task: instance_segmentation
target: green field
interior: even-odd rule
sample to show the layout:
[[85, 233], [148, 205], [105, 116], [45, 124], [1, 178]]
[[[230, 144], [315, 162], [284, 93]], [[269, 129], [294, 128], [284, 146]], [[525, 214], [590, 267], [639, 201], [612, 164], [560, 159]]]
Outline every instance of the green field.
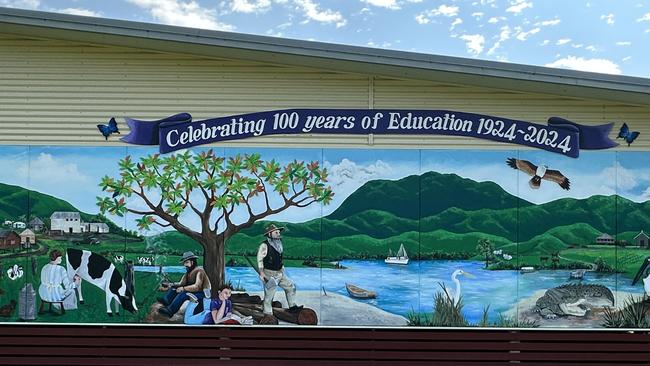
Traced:
[[582, 248], [568, 249], [561, 252], [561, 256], [571, 259], [590, 262], [596, 261], [596, 259], [601, 258], [611, 265], [616, 267], [617, 271], [630, 278], [633, 278], [646, 257], [650, 256], [650, 249], [626, 248], [606, 246], [592, 246], [594, 247]]

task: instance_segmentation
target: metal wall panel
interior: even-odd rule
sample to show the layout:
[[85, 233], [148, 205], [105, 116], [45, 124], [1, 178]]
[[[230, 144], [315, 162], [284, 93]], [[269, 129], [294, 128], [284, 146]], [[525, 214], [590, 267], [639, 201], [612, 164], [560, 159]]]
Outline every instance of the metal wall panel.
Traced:
[[[258, 63], [221, 59], [211, 59], [179, 54], [169, 54], [140, 49], [84, 44], [54, 40], [28, 38], [3, 34], [0, 39], [0, 144], [29, 144], [121, 145], [116, 138], [106, 143], [94, 127], [98, 123], [105, 123], [110, 116], [156, 119], [184, 111], [192, 114], [196, 120], [227, 115], [285, 108], [379, 108], [448, 109], [543, 123], [551, 116], [559, 116], [586, 124], [626, 121], [633, 130], [650, 135], [650, 108], [609, 102], [516, 92], [494, 88], [481, 88], [413, 80], [401, 80], [304, 68], [274, 65], [272, 60], [262, 60]], [[416, 148], [421, 147], [455, 148], [467, 146], [500, 149], [512, 147], [483, 140], [441, 136], [375, 136], [345, 135], [329, 136], [305, 134], [293, 136], [268, 136], [221, 144], [221, 146], [271, 146], [390, 147]], [[644, 150], [650, 149], [650, 140], [640, 138], [629, 150]], [[122, 134], [128, 132], [127, 127], [121, 123]]]

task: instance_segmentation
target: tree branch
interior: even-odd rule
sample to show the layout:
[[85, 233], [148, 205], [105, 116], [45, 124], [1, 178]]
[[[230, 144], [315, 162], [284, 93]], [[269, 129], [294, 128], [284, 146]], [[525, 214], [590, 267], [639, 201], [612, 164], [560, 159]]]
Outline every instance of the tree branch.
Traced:
[[134, 191], [134, 193], [142, 199], [145, 203], [154, 213], [154, 214], [170, 224], [174, 228], [178, 231], [190, 237], [196, 241], [202, 244], [202, 238], [201, 234], [192, 230], [178, 221], [177, 215], [173, 216], [164, 211], [160, 205], [154, 206], [152, 202], [148, 199], [144, 193], [143, 189], [141, 188], [140, 192]]
[[127, 208], [126, 208], [128, 212], [129, 212], [140, 215], [147, 215], [156, 214], [156, 212], [152, 211], [141, 211], [133, 209]]
[[253, 173], [258, 179], [261, 184], [262, 184], [263, 190], [266, 206], [267, 209], [270, 209], [270, 205], [268, 195], [266, 186], [263, 179], [256, 173]]

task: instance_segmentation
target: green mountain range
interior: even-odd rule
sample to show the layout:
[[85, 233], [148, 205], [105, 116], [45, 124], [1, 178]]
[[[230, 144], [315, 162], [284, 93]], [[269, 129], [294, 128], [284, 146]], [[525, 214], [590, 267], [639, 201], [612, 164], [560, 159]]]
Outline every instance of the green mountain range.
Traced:
[[[474, 252], [478, 238], [488, 238], [498, 246], [514, 248], [517, 244], [519, 254], [545, 254], [575, 245], [587, 245], [593, 243], [596, 237], [605, 233], [630, 241], [641, 229], [650, 230], [650, 202], [636, 203], [619, 196], [595, 196], [585, 199], [568, 198], [537, 205], [510, 194], [493, 182], [477, 182], [451, 174], [429, 172], [422, 175], [412, 175], [399, 180], [377, 180], [368, 182], [352, 194], [331, 215], [301, 223], [278, 223], [288, 228], [284, 233], [288, 245], [301, 248], [308, 247], [312, 253], [323, 243], [323, 255], [339, 253], [344, 256], [366, 255], [373, 256], [385, 255], [390, 247], [394, 252], [402, 242], [410, 253], [453, 252]], [[228, 252], [235, 253], [253, 250], [262, 239], [261, 234], [267, 222], [257, 222], [250, 228], [234, 236], [228, 244]], [[298, 253], [306, 251], [298, 248]]]
[[36, 217], [40, 218], [47, 225], [53, 212], [59, 211], [80, 212], [81, 219], [87, 222], [104, 222], [108, 224], [111, 233], [122, 235], [124, 231], [122, 227], [118, 226], [110, 220], [102, 218], [98, 216], [82, 212], [66, 201], [55, 197], [18, 186], [4, 184], [0, 183], [0, 218], [4, 223], [4, 220], [19, 221], [28, 221]]
[[[593, 243], [602, 232], [630, 241], [641, 230], [650, 231], [650, 202], [636, 203], [619, 196], [593, 196], [586, 199], [567, 198], [537, 205], [510, 194], [493, 182], [478, 182], [451, 174], [428, 172], [421, 175], [412, 175], [399, 180], [378, 180], [367, 182], [353, 193], [329, 215], [301, 223], [274, 222], [288, 228], [283, 233], [288, 256], [298, 258], [322, 256], [328, 258], [380, 257], [386, 255], [389, 249], [396, 251], [402, 242], [413, 258], [417, 252], [430, 257], [465, 257], [476, 254], [476, 244], [479, 239], [488, 238], [499, 248], [525, 255], [548, 254], [553, 251]], [[29, 207], [29, 217], [39, 217], [47, 222], [53, 211], [80, 211], [64, 200], [16, 186], [0, 184], [0, 219], [25, 219]], [[230, 238], [226, 249], [229, 254], [255, 254], [267, 222], [262, 221]], [[192, 246], [191, 240], [176, 232], [167, 232], [154, 238], [170, 248], [182, 242], [187, 249]], [[106, 219], [113, 233], [121, 233], [123, 229]], [[88, 221], [98, 219], [82, 211], [82, 219]], [[550, 186], [540, 189], [555, 189]]]

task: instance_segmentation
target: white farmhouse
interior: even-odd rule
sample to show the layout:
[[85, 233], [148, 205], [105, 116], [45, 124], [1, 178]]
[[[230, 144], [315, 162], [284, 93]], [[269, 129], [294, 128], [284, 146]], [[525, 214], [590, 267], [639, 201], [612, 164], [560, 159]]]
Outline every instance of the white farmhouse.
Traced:
[[107, 224], [105, 223], [83, 223], [82, 230], [82, 232], [95, 233], [107, 233], [109, 232], [109, 228]]
[[82, 224], [79, 212], [55, 212], [50, 216], [51, 223], [50, 227], [51, 231], [59, 231], [62, 233], [82, 233]]

